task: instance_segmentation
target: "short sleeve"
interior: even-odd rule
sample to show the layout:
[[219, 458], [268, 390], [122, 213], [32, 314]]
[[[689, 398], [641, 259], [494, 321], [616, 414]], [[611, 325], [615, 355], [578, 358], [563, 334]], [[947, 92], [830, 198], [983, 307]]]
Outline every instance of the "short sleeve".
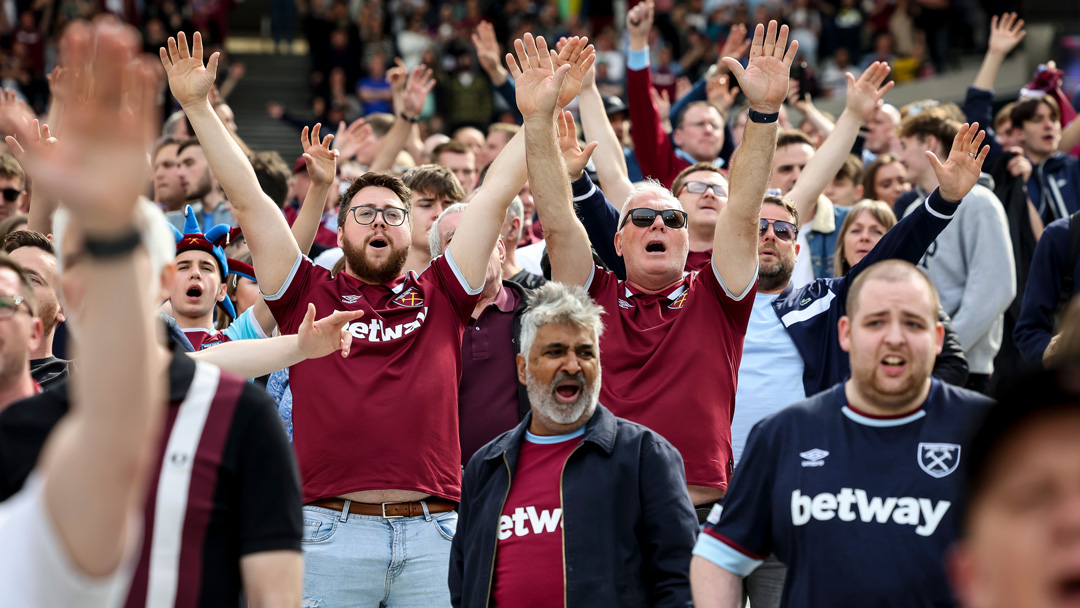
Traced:
[[263, 293], [263, 297], [283, 334], [295, 332], [306, 311], [306, 306], [300, 306], [304, 296], [310, 288], [311, 281], [315, 278], [313, 272], [314, 266], [311, 260], [299, 253], [286, 279], [276, 293], [272, 294]]
[[421, 283], [427, 281], [429, 274], [437, 281], [439, 289], [447, 296], [454, 307], [459, 319], [464, 323], [470, 318], [483, 290], [483, 285], [476, 289], [471, 288], [448, 250], [443, 255], [433, 259], [430, 265], [420, 276]]
[[697, 541], [693, 553], [735, 574], [745, 577], [760, 565], [772, 551], [772, 493], [775, 465], [771, 448], [759, 423], [751, 430], [743, 456], [730, 484], [722, 505], [715, 507]]
[[251, 307], [236, 318], [222, 333], [232, 341], [242, 340], [261, 339], [267, 338], [261, 327], [255, 318], [254, 313], [254, 307]]
[[708, 290], [720, 302], [733, 326], [739, 329], [740, 333], [745, 333], [755, 301], [755, 295], [759, 277], [759, 268], [755, 270], [754, 277], [740, 294], [731, 292], [725, 284], [714, 264], [711, 260], [708, 265], [697, 273], [695, 281]]
[[606, 293], [609, 289], [617, 288], [619, 280], [614, 273], [594, 265], [585, 286], [590, 296], [595, 300], [599, 302], [602, 295]]
[[236, 494], [240, 501], [238, 512], [243, 514], [239, 521], [240, 555], [279, 550], [300, 550], [302, 530], [301, 493], [297, 467], [277, 411], [272, 401], [261, 389], [245, 384], [236, 416], [245, 417], [240, 427]]

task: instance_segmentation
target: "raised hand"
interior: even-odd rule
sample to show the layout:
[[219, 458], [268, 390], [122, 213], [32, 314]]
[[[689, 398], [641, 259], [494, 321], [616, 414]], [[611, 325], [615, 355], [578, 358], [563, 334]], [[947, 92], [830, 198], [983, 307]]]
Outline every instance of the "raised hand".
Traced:
[[46, 196], [62, 200], [87, 234], [110, 235], [125, 231], [131, 224], [134, 209], [147, 184], [149, 161], [146, 152], [157, 133], [157, 97], [160, 84], [159, 72], [149, 58], [141, 57], [138, 35], [132, 27], [105, 23], [89, 26], [75, 22], [66, 29], [60, 63], [73, 68], [73, 89], [89, 92], [79, 103], [79, 110], [66, 117], [65, 136], [55, 153], [27, 157], [33, 167], [30, 172], [41, 177], [34, 186], [42, 189]]
[[569, 63], [554, 68], [555, 54], [549, 50], [543, 36], [533, 39], [532, 33], [526, 33], [523, 39], [515, 40], [515, 49], [518, 56], [517, 61], [511, 53], [506, 54], [507, 65], [515, 81], [516, 101], [519, 110], [525, 119], [534, 118], [543, 118], [549, 121], [553, 116], [559, 99], [562, 86], [571, 67]]
[[962, 200], [977, 182], [981, 172], [981, 168], [989, 151], [989, 146], [979, 147], [985, 136], [985, 131], [979, 131], [979, 123], [963, 124], [954, 139], [951, 151], [945, 163], [941, 163], [933, 151], [925, 151], [939, 182], [939, 193], [946, 201], [957, 202]]
[[47, 76], [51, 96], [54, 101], [66, 102], [70, 100], [74, 94], [72, 87], [72, 76], [71, 71], [60, 66], [56, 66]]
[[654, 88], [649, 88], [650, 96], [654, 105], [657, 109], [661, 122], [667, 121], [670, 117], [671, 101], [666, 90], [661, 92]]
[[407, 116], [416, 117], [422, 112], [428, 96], [436, 83], [431, 69], [421, 63], [411, 71], [408, 77], [404, 93], [404, 111]]
[[0, 133], [9, 134], [25, 140], [37, 136], [37, 128], [32, 126], [35, 121], [33, 113], [26, 104], [20, 101], [14, 91], [5, 88], [0, 93]]
[[786, 25], [779, 27], [778, 35], [776, 21], [770, 21], [767, 31], [762, 24], [757, 25], [750, 50], [748, 66], [744, 69], [737, 59], [725, 56], [722, 60], [738, 81], [743, 93], [749, 101], [751, 109], [764, 113], [777, 113], [787, 96], [790, 68], [798, 49], [798, 42], [793, 40], [788, 46], [788, 29]]
[[488, 22], [481, 20], [471, 38], [477, 54], [482, 69], [490, 75], [503, 69], [500, 61], [501, 53], [498, 42], [495, 35], [493, 26]]
[[307, 359], [315, 359], [329, 355], [340, 349], [342, 358], [348, 357], [351, 349], [352, 335], [346, 328], [347, 324], [363, 316], [364, 312], [360, 310], [350, 311], [337, 311], [315, 322], [316, 309], [314, 303], [309, 303], [306, 314], [297, 332], [298, 338], [298, 351]]
[[750, 45], [750, 41], [746, 39], [747, 31], [745, 24], [737, 24], [732, 27], [726, 40], [720, 51], [720, 57], [716, 64], [717, 69], [719, 73], [728, 73], [729, 71], [727, 67], [722, 60], [725, 57], [731, 57], [739, 60], [748, 53]]
[[349, 160], [355, 157], [372, 136], [373, 130], [371, 126], [366, 124], [366, 122], [363, 118], [359, 118], [346, 127], [346, 123], [342, 120], [339, 124], [336, 138], [337, 144], [337, 148], [340, 153], [340, 159], [345, 160]]
[[20, 133], [21, 141], [17, 138], [9, 135], [4, 138], [13, 155], [26, 172], [32, 182], [36, 182], [42, 177], [37, 173], [38, 159], [45, 159], [58, 151], [57, 139], [53, 137], [48, 124], [39, 124], [38, 119], [33, 119], [29, 130], [24, 134]]
[[995, 53], [1005, 56], [1010, 52], [1022, 41], [1027, 32], [1023, 29], [1025, 23], [1023, 19], [1018, 19], [1017, 13], [1005, 13], [999, 17], [994, 15], [991, 20], [991, 30], [988, 47], [988, 53]]
[[168, 78], [170, 90], [182, 107], [199, 103], [207, 99], [216, 77], [220, 53], [215, 52], [211, 55], [207, 64], [203, 65], [203, 47], [200, 33], [196, 31], [193, 35], [192, 46], [189, 54], [185, 32], [179, 32], [176, 38], [169, 37], [168, 48], [161, 48], [159, 54]]
[[557, 133], [560, 150], [567, 167], [567, 171], [570, 178], [575, 181], [580, 178], [599, 142], [591, 142], [587, 144], [585, 149], [581, 150], [577, 137], [576, 126], [571, 112], [561, 112], [558, 117], [557, 124]]
[[593, 46], [588, 44], [588, 38], [582, 37], [573, 37], [566, 40], [565, 44], [557, 44], [558, 53], [555, 62], [556, 67], [564, 65], [571, 65], [560, 92], [558, 103], [560, 107], [565, 107], [570, 104], [580, 91], [584, 80], [595, 64], [595, 50]]
[[728, 76], [721, 76], [708, 79], [706, 86], [707, 98], [709, 102], [726, 116], [729, 110], [737, 97], [739, 90], [739, 86], [730, 86]]
[[305, 126], [301, 135], [301, 143], [304, 150], [303, 156], [309, 176], [314, 184], [326, 185], [331, 183], [336, 175], [336, 162], [340, 151], [330, 149], [330, 144], [335, 135], [329, 134], [320, 140], [321, 123], [317, 123], [311, 130], [309, 135], [309, 129]]
[[648, 39], [653, 25], [654, 17], [654, 6], [652, 0], [646, 0], [633, 7], [627, 14], [627, 29], [629, 33], [630, 41], [630, 48], [633, 50], [643, 50], [648, 44]]
[[385, 81], [389, 83], [394, 94], [399, 94], [403, 92], [405, 87], [408, 71], [404, 64], [403, 60], [398, 56], [395, 60], [395, 66], [387, 70], [385, 74]]
[[893, 88], [895, 82], [891, 81], [882, 85], [892, 69], [886, 62], [874, 62], [862, 73], [857, 82], [850, 72], [846, 73], [847, 83], [846, 106], [864, 125], [869, 122], [885, 94]]

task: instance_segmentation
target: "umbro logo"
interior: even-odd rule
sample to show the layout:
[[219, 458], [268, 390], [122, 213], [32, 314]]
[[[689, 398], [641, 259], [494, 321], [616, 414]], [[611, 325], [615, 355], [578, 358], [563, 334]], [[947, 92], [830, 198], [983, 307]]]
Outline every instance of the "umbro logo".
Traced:
[[620, 308], [627, 309], [633, 308], [633, 306], [627, 301], [619, 298], [618, 303]]
[[819, 467], [824, 465], [824, 459], [829, 455], [828, 451], [815, 448], [801, 453], [798, 455], [804, 459], [801, 464], [804, 467]]
[[342, 302], [348, 304], [354, 304], [362, 297], [358, 295], [346, 295], [342, 297]]

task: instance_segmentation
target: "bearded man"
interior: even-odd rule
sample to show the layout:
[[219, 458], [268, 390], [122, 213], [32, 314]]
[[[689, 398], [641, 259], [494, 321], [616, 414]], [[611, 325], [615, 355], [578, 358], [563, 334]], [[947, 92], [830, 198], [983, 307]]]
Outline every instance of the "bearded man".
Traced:
[[603, 309], [594, 303], [583, 288], [549, 283], [535, 291], [522, 318], [521, 351], [516, 357], [519, 380], [527, 387], [532, 410], [519, 425], [476, 452], [465, 471], [457, 532], [451, 549], [450, 586], [453, 606], [511, 605], [528, 596], [534, 605], [599, 606], [689, 606], [688, 577], [689, 555], [698, 526], [688, 492], [681, 456], [669, 442], [648, 428], [617, 417], [598, 403], [601, 382], [600, 345]]

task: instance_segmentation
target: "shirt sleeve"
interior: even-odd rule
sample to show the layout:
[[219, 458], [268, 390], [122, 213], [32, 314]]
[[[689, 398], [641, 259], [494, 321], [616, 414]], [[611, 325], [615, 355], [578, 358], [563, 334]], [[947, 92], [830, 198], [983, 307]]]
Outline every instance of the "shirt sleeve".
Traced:
[[241, 340], [262, 339], [267, 337], [254, 317], [254, 307], [247, 310], [237, 317], [222, 333], [228, 337], [233, 341]]
[[245, 418], [234, 423], [240, 423], [236, 492], [240, 500], [239, 513], [243, 514], [239, 521], [240, 554], [245, 555], [267, 551], [284, 550], [300, 551], [302, 531], [301, 492], [299, 476], [289, 443], [282, 428], [281, 420], [272, 401], [260, 388], [245, 383], [237, 415]]
[[760, 422], [750, 432], [740, 465], [733, 476], [722, 505], [713, 508], [692, 553], [744, 578], [760, 565], [772, 551], [772, 492], [775, 466], [772, 449], [763, 435]]
[[439, 289], [447, 296], [453, 305], [461, 322], [465, 323], [470, 318], [483, 290], [483, 285], [475, 289], [471, 288], [448, 250], [443, 255], [435, 258], [421, 276], [421, 281], [425, 280], [430, 273], [438, 284]]
[[295, 333], [306, 312], [306, 306], [301, 306], [302, 301], [308, 290], [312, 279], [314, 264], [302, 254], [298, 254], [296, 259], [285, 281], [275, 294], [262, 293], [263, 297], [275, 319], [282, 334]]
[[695, 282], [695, 288], [705, 288], [719, 301], [727, 313], [730, 321], [741, 333], [745, 333], [755, 300], [756, 287], [758, 278], [758, 269], [755, 269], [755, 276], [741, 293], [732, 293], [725, 284], [714, 263], [710, 261], [708, 265], [698, 273]]

